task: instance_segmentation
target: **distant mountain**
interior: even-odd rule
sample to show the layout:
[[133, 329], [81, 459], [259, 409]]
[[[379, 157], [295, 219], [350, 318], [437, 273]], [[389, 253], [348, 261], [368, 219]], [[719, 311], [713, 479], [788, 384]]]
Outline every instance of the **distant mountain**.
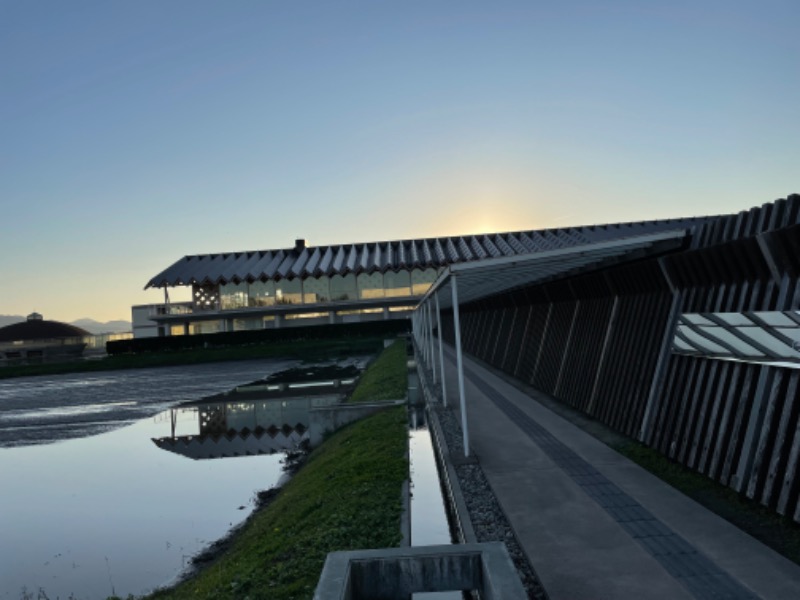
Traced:
[[132, 326], [131, 322], [123, 320], [115, 320], [102, 323], [92, 319], [84, 318], [71, 322], [72, 325], [82, 328], [93, 334], [112, 333], [123, 333], [132, 331]]
[[[88, 318], [84, 318], [72, 322], [71, 324], [81, 328], [93, 334], [112, 333], [124, 333], [133, 331], [131, 322], [123, 320], [116, 320], [103, 323]], [[27, 317], [18, 315], [0, 315], [0, 327], [16, 323], [25, 321]]]
[[0, 327], [5, 327], [5, 326], [24, 321], [26, 320], [26, 317], [18, 315], [0, 315]]

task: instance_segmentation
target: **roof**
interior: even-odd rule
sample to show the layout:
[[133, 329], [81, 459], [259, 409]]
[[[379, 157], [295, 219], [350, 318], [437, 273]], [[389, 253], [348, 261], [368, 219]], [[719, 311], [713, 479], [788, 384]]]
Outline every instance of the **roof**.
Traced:
[[27, 321], [16, 323], [0, 328], [0, 342], [9, 342], [27, 340], [37, 340], [82, 337], [92, 335], [84, 329], [65, 323], [54, 321], [35, 319], [29, 319]]
[[559, 249], [518, 257], [499, 258], [464, 264], [452, 264], [441, 272], [434, 283], [420, 301], [418, 307], [426, 302], [435, 294], [441, 308], [452, 308], [452, 286], [455, 278], [459, 305], [467, 303], [500, 293], [572, 274], [587, 269], [595, 269], [640, 258], [645, 255], [652, 255], [676, 250], [684, 244], [687, 234], [686, 229], [673, 230], [606, 241]]
[[186, 256], [152, 278], [144, 288], [199, 284], [219, 284], [326, 276], [434, 268], [488, 259], [518, 256], [691, 227], [706, 222], [710, 217], [663, 220], [461, 236], [358, 243], [316, 247], [299, 244], [293, 248], [196, 255]]

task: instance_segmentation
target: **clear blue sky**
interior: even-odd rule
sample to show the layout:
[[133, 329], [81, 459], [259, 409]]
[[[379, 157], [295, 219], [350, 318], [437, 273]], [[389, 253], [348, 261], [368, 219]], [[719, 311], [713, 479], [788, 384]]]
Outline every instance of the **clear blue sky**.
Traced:
[[297, 236], [321, 244], [536, 228], [740, 211], [800, 191], [800, 1], [772, 1], [408, 1], [331, 2], [158, 0], [114, 1], [0, 0], [0, 314], [26, 314], [34, 310], [57, 320], [130, 318], [130, 305], [160, 301], [159, 291], [142, 291], [148, 279], [183, 255], [289, 246]]

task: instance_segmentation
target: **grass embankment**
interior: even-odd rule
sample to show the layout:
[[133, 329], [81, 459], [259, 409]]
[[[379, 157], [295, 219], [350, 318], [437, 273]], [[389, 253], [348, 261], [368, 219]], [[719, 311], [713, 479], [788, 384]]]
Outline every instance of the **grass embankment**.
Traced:
[[356, 388], [348, 399], [348, 402], [372, 402], [386, 400], [395, 400], [405, 398], [407, 391], [408, 382], [406, 348], [404, 339], [399, 339], [394, 342], [382, 352], [371, 366], [365, 371]]
[[188, 350], [169, 352], [110, 356], [95, 360], [88, 360], [36, 365], [11, 366], [0, 368], [0, 379], [13, 377], [47, 375], [167, 366], [189, 365], [213, 362], [270, 358], [294, 358], [302, 360], [319, 360], [375, 353], [381, 348], [384, 337], [355, 338], [324, 340], [293, 341], [274, 343]]
[[794, 562], [800, 565], [800, 526], [789, 518], [783, 517], [768, 508], [705, 476], [680, 465], [657, 451], [632, 440], [626, 440], [608, 444], [613, 448], [645, 469], [723, 518], [727, 520]]
[[[156, 592], [147, 598], [154, 600], [211, 599], [266, 599], [275, 600], [312, 598], [328, 552], [353, 549], [395, 547], [401, 541], [402, 485], [408, 475], [407, 448], [407, 419], [405, 407], [393, 407], [339, 430], [312, 452], [304, 466], [280, 491], [267, 507], [255, 513], [235, 536], [228, 550], [198, 574], [174, 588]], [[399, 340], [383, 352], [365, 373], [354, 392], [365, 401], [404, 397], [407, 385], [405, 344]]]

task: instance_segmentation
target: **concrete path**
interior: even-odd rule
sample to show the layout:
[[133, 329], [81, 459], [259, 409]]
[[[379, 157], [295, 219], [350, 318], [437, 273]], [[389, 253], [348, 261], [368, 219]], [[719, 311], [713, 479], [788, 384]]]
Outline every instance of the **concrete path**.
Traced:
[[[469, 358], [465, 357], [465, 381], [471, 452], [476, 455], [519, 540], [552, 600], [637, 599], [731, 599], [760, 598], [782, 600], [800, 599], [800, 568], [700, 505], [675, 490]], [[445, 357], [449, 406], [459, 404], [454, 351], [449, 348]]]

